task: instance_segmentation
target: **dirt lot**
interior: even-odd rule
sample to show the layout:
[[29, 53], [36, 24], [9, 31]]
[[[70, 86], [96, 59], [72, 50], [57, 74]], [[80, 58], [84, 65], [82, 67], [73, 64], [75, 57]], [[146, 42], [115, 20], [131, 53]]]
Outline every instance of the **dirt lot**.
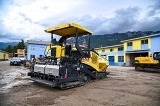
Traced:
[[9, 61], [0, 61], [0, 106], [45, 106], [61, 106], [65, 105], [66, 106], [99, 106], [160, 106], [160, 73], [151, 73], [134, 71], [134, 67], [115, 67], [111, 66], [107, 69], [111, 74], [105, 79], [89, 83], [84, 86], [74, 88], [65, 90], [62, 90], [54, 88], [50, 88], [46, 86], [40, 85], [28, 80], [28, 77], [25, 75], [30, 71], [22, 66], [9, 66]]

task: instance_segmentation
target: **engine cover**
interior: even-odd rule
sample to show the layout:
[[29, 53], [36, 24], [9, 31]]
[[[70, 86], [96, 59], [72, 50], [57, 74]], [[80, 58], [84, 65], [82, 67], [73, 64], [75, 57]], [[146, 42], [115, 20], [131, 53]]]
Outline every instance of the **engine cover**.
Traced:
[[40, 73], [44, 74], [45, 68], [46, 65], [35, 64], [34, 68], [34, 72]]
[[57, 65], [46, 65], [45, 70], [45, 74], [56, 76], [59, 76], [59, 66]]

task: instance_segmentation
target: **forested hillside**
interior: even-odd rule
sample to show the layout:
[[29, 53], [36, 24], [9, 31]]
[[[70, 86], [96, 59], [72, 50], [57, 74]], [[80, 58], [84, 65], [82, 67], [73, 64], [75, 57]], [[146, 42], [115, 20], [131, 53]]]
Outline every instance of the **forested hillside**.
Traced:
[[0, 49], [4, 49], [9, 45], [10, 45], [14, 46], [18, 44], [17, 42], [10, 42], [4, 43], [6, 42], [0, 42]]
[[[145, 36], [149, 36], [148, 35], [160, 33], [160, 31], [152, 32], [154, 31], [147, 31], [143, 32], [141, 31], [137, 31], [131, 32], [129, 31], [125, 33], [115, 33], [111, 34], [99, 35], [92, 35], [91, 38], [91, 47], [94, 48], [100, 47], [103, 46], [103, 47], [105, 46], [109, 46], [113, 45], [122, 44], [122, 42], [120, 41], [134, 38]], [[87, 36], [84, 36], [79, 38], [79, 43], [82, 44], [82, 43], [84, 40], [84, 38], [87, 42]], [[69, 42], [73, 42], [74, 40], [75, 39], [70, 39]]]

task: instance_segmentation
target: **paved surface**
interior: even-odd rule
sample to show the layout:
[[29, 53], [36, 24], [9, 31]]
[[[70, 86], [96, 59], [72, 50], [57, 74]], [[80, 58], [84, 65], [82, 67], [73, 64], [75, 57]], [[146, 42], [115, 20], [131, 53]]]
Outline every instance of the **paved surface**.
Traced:
[[9, 62], [7, 61], [4, 62], [0, 61], [0, 106], [56, 106], [61, 106], [65, 105], [66, 106], [99, 106], [160, 106], [160, 73], [151, 73], [135, 71], [133, 67], [121, 67], [109, 66], [107, 70], [111, 74], [105, 79], [89, 83], [84, 86], [74, 88], [65, 90], [62, 90], [54, 88], [50, 88], [46, 86], [40, 85], [28, 80], [28, 77], [25, 75], [30, 71], [22, 66], [9, 66]]

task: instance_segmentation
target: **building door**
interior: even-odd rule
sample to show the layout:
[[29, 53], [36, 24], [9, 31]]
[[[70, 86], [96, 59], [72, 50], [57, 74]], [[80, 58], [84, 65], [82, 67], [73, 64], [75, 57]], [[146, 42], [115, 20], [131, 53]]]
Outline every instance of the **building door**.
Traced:
[[109, 65], [112, 66], [114, 66], [115, 65], [114, 60], [114, 56], [108, 56], [109, 61]]

